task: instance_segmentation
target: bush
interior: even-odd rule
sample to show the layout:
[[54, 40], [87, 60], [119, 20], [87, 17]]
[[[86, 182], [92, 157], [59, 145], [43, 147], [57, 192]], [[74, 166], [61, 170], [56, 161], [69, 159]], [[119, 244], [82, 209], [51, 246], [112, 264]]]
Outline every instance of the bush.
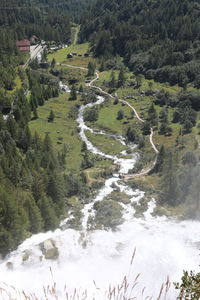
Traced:
[[99, 201], [94, 204], [94, 209], [96, 210], [95, 221], [97, 225], [103, 225], [104, 227], [113, 228], [114, 228], [122, 223], [122, 206], [114, 201], [110, 200], [102, 200], [104, 201]]
[[51, 111], [48, 118], [48, 122], [53, 122], [55, 117], [55, 115], [52, 109]]
[[86, 111], [85, 110], [84, 117], [84, 121], [92, 122], [96, 122], [98, 119], [98, 114], [99, 116], [98, 111], [98, 109], [94, 108], [90, 109]]
[[184, 271], [184, 272], [181, 283], [176, 283], [175, 285], [176, 289], [180, 290], [180, 293], [178, 299], [191, 299], [195, 300], [196, 299], [200, 299], [200, 273], [195, 274], [195, 273], [191, 271], [190, 273], [186, 271]]
[[124, 114], [123, 110], [119, 110], [117, 114], [117, 118], [115, 119], [119, 120], [122, 120], [124, 118]]

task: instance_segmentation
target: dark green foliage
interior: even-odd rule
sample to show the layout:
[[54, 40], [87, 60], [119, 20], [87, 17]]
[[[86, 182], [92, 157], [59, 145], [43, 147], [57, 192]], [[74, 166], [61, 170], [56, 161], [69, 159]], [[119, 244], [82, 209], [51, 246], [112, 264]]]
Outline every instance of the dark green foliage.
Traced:
[[39, 65], [37, 57], [35, 59], [31, 61], [29, 65], [33, 70], [37, 70], [39, 67]]
[[130, 125], [127, 130], [126, 133], [126, 137], [128, 142], [131, 142], [137, 144], [139, 148], [145, 147], [143, 146], [145, 145], [143, 136], [138, 134], [134, 128], [134, 126], [132, 125]]
[[181, 282], [175, 284], [175, 288], [179, 290], [179, 294], [178, 299], [183, 300], [183, 299], [187, 299], [196, 300], [200, 298], [200, 273], [196, 273], [192, 271], [191, 272], [185, 271], [183, 271], [183, 275], [181, 279]]
[[167, 153], [165, 151], [165, 162], [164, 166], [162, 160], [163, 153], [161, 153], [162, 155], [159, 159], [161, 159], [161, 160], [158, 166], [159, 168], [163, 166], [164, 169], [165, 168], [163, 176], [161, 185], [160, 190], [159, 200], [161, 204], [167, 204], [173, 206], [179, 205], [181, 200], [180, 195], [180, 189], [181, 185], [179, 183], [178, 179], [178, 175], [176, 172], [176, 165], [171, 152]]
[[33, 110], [33, 117], [34, 119], [38, 119], [38, 115], [36, 107], [34, 107]]
[[25, 204], [25, 209], [27, 212], [29, 223], [28, 230], [33, 233], [37, 233], [41, 231], [43, 228], [43, 220], [41, 214], [41, 212], [39, 208], [36, 203], [34, 198], [30, 196], [25, 199], [25, 201], [24, 206]]
[[95, 72], [96, 64], [92, 62], [89, 62], [88, 65], [88, 71], [87, 76], [89, 77], [94, 76]]
[[96, 202], [94, 205], [94, 209], [96, 210], [95, 221], [97, 225], [101, 227], [112, 228], [114, 229], [117, 225], [121, 224], [122, 220], [122, 208], [120, 204], [112, 200], [104, 200], [100, 202]]
[[98, 109], [96, 108], [90, 108], [92, 109], [87, 109], [89, 110], [85, 111], [84, 116], [84, 121], [94, 122], [98, 120], [99, 112], [98, 114]]
[[51, 230], [55, 229], [58, 225], [58, 219], [57, 219], [53, 204], [53, 203], [51, 199], [52, 198], [48, 198], [44, 195], [42, 195], [38, 202], [38, 206], [41, 212], [41, 215], [43, 219], [44, 223], [44, 230], [47, 231], [47, 230]]
[[108, 58], [112, 55], [113, 51], [113, 48], [111, 40], [110, 32], [106, 30], [107, 31], [104, 31], [100, 32], [97, 38], [96, 43], [94, 47], [94, 52], [95, 56], [100, 57], [104, 56], [102, 57]]
[[[169, 127], [168, 115], [167, 108], [170, 106], [174, 108], [172, 122], [175, 123], [180, 123], [182, 126], [182, 134], [186, 134], [191, 132], [192, 128], [195, 126], [197, 117], [197, 112], [199, 109], [199, 96], [200, 96], [198, 92], [192, 92], [185, 90], [187, 91], [182, 91], [177, 94], [176, 98], [168, 93], [162, 91], [157, 94], [155, 103], [165, 108], [160, 111], [159, 117], [160, 125], [159, 130], [159, 134], [164, 135], [171, 135], [172, 131], [171, 127]], [[148, 117], [149, 121], [151, 119]]]
[[36, 233], [42, 230], [47, 230], [56, 228], [59, 219], [63, 213], [64, 203], [64, 195], [65, 191], [63, 177], [48, 134], [45, 137], [44, 142], [39, 138], [38, 133], [32, 136], [28, 127], [28, 121], [30, 117], [29, 105], [22, 92], [18, 92], [18, 100], [15, 106], [14, 114], [10, 114], [6, 122], [1, 119], [0, 138], [0, 175], [2, 176], [0, 184], [1, 217], [0, 236], [0, 253], [4, 255], [9, 251], [14, 249], [24, 238], [26, 232]]
[[90, 168], [94, 165], [93, 161], [90, 157], [89, 151], [87, 150], [87, 146], [85, 142], [83, 142], [82, 146], [81, 151], [83, 158], [81, 165], [81, 168], [84, 169]]
[[48, 122], [53, 122], [55, 117], [55, 115], [53, 111], [54, 110], [51, 110], [48, 118]]
[[172, 131], [171, 127], [169, 127], [168, 115], [168, 111], [167, 111], [166, 107], [164, 108], [160, 111], [159, 118], [161, 124], [160, 125], [159, 130], [159, 134], [164, 135], [171, 135]]
[[126, 133], [126, 138], [127, 136], [128, 141], [133, 142], [135, 142], [137, 135], [135, 129], [134, 130], [133, 126], [129, 126]]
[[[149, 79], [153, 79], [163, 82], [168, 82], [172, 85], [177, 84], [185, 88], [189, 82], [194, 82], [198, 86], [200, 72], [199, 63], [200, 52], [199, 33], [199, 4], [194, 0], [181, 1], [177, 0], [149, 1], [142, 0], [138, 1], [128, 0], [126, 2], [115, 0], [109, 3], [105, 0], [96, 2], [92, 9], [82, 18], [81, 36], [81, 40], [90, 40], [96, 56], [105, 58], [106, 59], [118, 55], [124, 58], [125, 62], [134, 73], [146, 75]], [[136, 77], [137, 87], [141, 85], [140, 79]], [[96, 15], [95, 11], [102, 12]]]
[[55, 170], [53, 173], [52, 171], [48, 177], [47, 190], [47, 195], [52, 198], [55, 204], [55, 210], [57, 214], [58, 218], [61, 214], [62, 216], [64, 205], [64, 182], [62, 176], [57, 173], [59, 172], [55, 172]]
[[[22, 2], [18, 0], [14, 2], [12, 0], [8, 0], [8, 1], [1, 3], [4, 8], [8, 7], [9, 9], [5, 9], [0, 10], [1, 15], [0, 22], [1, 26], [6, 24], [9, 28], [13, 28], [15, 31], [15, 36], [19, 39], [28, 38], [34, 34], [41, 39], [58, 42], [67, 42], [70, 36], [70, 20], [69, 9], [68, 5], [59, 5], [60, 3], [56, 5], [49, 0], [45, 2], [38, 0], [32, 1], [30, 6], [30, 1], [26, 0]], [[38, 8], [42, 5], [42, 9]], [[23, 9], [19, 9], [20, 6]], [[13, 9], [9, 8], [12, 7]]]
[[90, 194], [88, 189], [83, 182], [82, 177], [79, 177], [75, 175], [71, 174], [68, 175], [64, 177], [65, 181], [66, 191], [67, 196], [71, 197], [72, 196], [77, 195], [82, 197], [82, 199], [84, 198], [88, 198]]
[[54, 57], [51, 62], [51, 68], [54, 68], [56, 65], [56, 61]]
[[163, 171], [163, 167], [166, 154], [165, 155], [165, 150], [164, 146], [161, 146], [161, 148], [158, 154], [156, 163], [152, 171], [153, 172], [161, 172]]
[[142, 82], [143, 76], [141, 74], [137, 74], [136, 77], [136, 83], [138, 89], [142, 84]]
[[158, 123], [158, 118], [156, 110], [153, 103], [152, 103], [149, 108], [148, 111], [147, 120], [150, 124], [152, 126], [156, 126]]
[[[5, 121], [0, 111], [0, 254], [4, 255], [18, 246], [26, 236], [32, 234], [47, 230], [54, 230], [58, 225], [61, 218], [65, 212], [65, 195], [88, 195], [88, 190], [85, 186], [87, 178], [81, 177], [63, 176], [66, 164], [66, 151], [64, 147], [58, 154], [54, 151], [49, 133], [42, 140], [37, 133], [31, 135], [28, 125], [29, 119], [38, 117], [36, 108], [50, 98], [59, 96], [59, 78], [54, 76], [47, 69], [42, 69], [37, 60], [33, 61], [26, 71], [18, 64], [24, 64], [27, 58], [16, 50], [15, 42], [20, 39], [29, 39], [34, 33], [38, 38], [57, 43], [68, 43], [71, 35], [70, 28], [70, 23], [75, 16], [68, 11], [78, 12], [89, 4], [89, 0], [78, 1], [68, 0], [64, 3], [59, 0], [56, 4], [51, 0], [44, 1], [40, 0], [33, 0], [30, 7], [30, 1], [9, 0], [0, 4], [0, 34], [1, 38], [0, 49], [0, 107], [9, 115]], [[15, 86], [15, 80], [17, 72], [22, 82], [22, 89], [10, 92]], [[41, 62], [47, 61], [47, 54], [45, 50]], [[49, 120], [53, 122], [54, 116], [53, 110], [50, 114]], [[51, 68], [55, 67], [56, 61], [52, 59]]]
[[116, 119], [118, 120], [122, 120], [124, 117], [124, 111], [120, 109], [117, 113], [117, 115]]
[[187, 118], [183, 124], [182, 133], [185, 134], [190, 133], [193, 126], [192, 122], [188, 119]]
[[119, 99], [117, 98], [116, 97], [113, 103], [115, 105], [117, 105], [119, 103]]
[[72, 101], [77, 99], [76, 89], [74, 85], [73, 85], [71, 89], [69, 100]]
[[125, 78], [124, 71], [122, 68], [119, 73], [117, 85], [119, 86], [117, 87], [124, 87], [125, 82]]
[[151, 131], [151, 127], [149, 122], [147, 121], [145, 121], [142, 125], [142, 131], [143, 135], [149, 135]]
[[79, 91], [81, 94], [84, 90], [82, 85], [80, 85], [79, 90]]
[[81, 165], [81, 169], [84, 169], [82, 170], [90, 168], [94, 166], [94, 164], [88, 153], [85, 153], [85, 155], [83, 155], [83, 159]]
[[164, 135], [168, 136], [172, 134], [172, 128], [168, 126], [168, 123], [164, 123], [162, 122], [159, 128], [159, 133], [160, 135]]
[[[2, 238], [0, 242], [0, 250], [3, 255], [7, 252], [8, 249], [11, 250], [23, 239], [24, 235], [24, 230], [26, 229], [27, 223], [27, 219], [24, 211], [22, 207], [20, 207], [19, 200], [20, 199], [13, 198], [13, 194], [11, 193], [7, 190], [1, 187], [0, 190], [0, 208], [1, 206], [0, 213], [0, 234]], [[8, 237], [3, 242], [3, 237]]]
[[169, 94], [169, 93], [162, 90], [158, 92], [156, 96], [155, 104], [158, 105], [163, 106], [168, 105], [172, 107], [175, 107], [178, 103], [178, 99], [174, 99], [173, 95]]
[[165, 108], [161, 110], [159, 114], [159, 119], [161, 123], [167, 123], [168, 125], [168, 112], [166, 108]]
[[109, 84], [110, 88], [115, 89], [116, 88], [116, 84], [115, 73], [112, 71], [110, 78], [110, 80]]

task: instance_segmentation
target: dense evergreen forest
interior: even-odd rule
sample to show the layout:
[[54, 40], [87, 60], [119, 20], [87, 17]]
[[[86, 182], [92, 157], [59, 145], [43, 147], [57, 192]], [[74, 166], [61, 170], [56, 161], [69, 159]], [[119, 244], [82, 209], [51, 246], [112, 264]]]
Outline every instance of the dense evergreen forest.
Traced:
[[[177, 149], [175, 153], [161, 148], [158, 163], [154, 171], [162, 176], [162, 183], [160, 187], [159, 200], [161, 204], [175, 206], [180, 204], [187, 203], [189, 217], [199, 218], [199, 194], [197, 190], [199, 179], [198, 155], [187, 151], [182, 158], [179, 153], [185, 146], [180, 143], [181, 135], [188, 134], [197, 123], [200, 106], [200, 95], [198, 91], [200, 85], [200, 1], [190, 0], [181, 1], [177, 0], [116, 0], [110, 1], [98, 0], [92, 9], [84, 13], [81, 20], [82, 24], [80, 35], [80, 41], [90, 40], [91, 44], [91, 50], [101, 64], [100, 70], [120, 69], [120, 57], [128, 68], [136, 76], [137, 86], [142, 78], [153, 79], [158, 82], [165, 83], [170, 86], [179, 85], [183, 90], [175, 95], [162, 91], [157, 91], [154, 104], [162, 107], [159, 117], [162, 123], [158, 134], [171, 135], [168, 118], [163, 118], [169, 108], [174, 108], [172, 123], [182, 124], [183, 128], [177, 139]], [[158, 126], [155, 108], [152, 106], [149, 110], [150, 115], [147, 119], [146, 126]], [[193, 151], [195, 152], [198, 147], [197, 141]], [[112, 77], [110, 84], [112, 88]]]
[[[200, 107], [199, 97], [200, 79], [200, 5], [198, 1], [188, 0], [183, 1], [173, 0], [115, 0], [111, 1], [103, 0], [65, 0], [56, 1], [50, 0], [7, 0], [0, 4], [0, 107], [11, 108], [12, 112], [6, 120], [0, 113], [0, 253], [4, 254], [13, 249], [29, 234], [56, 228], [62, 215], [66, 197], [81, 194], [88, 194], [85, 180], [82, 176], [65, 175], [64, 168], [66, 161], [66, 151], [65, 147], [57, 154], [53, 148], [48, 132], [43, 140], [39, 137], [39, 133], [31, 134], [28, 125], [31, 118], [37, 118], [37, 107], [42, 105], [50, 98], [59, 96], [58, 77], [54, 76], [50, 72], [39, 67], [37, 61], [33, 62], [27, 70], [22, 69], [25, 57], [16, 50], [15, 42], [19, 39], [28, 39], [34, 34], [50, 43], [70, 43], [71, 35], [71, 27], [76, 23], [81, 24], [80, 41], [90, 41], [91, 51], [100, 67], [100, 71], [111, 69], [115, 71], [120, 69], [120, 75], [117, 84], [113, 74], [108, 84], [111, 92], [126, 85], [126, 79], [124, 74], [125, 66], [136, 76], [138, 90], [142, 78], [151, 79], [173, 85], [177, 84], [182, 87], [182, 91], [175, 95], [164, 91], [156, 91], [154, 102], [155, 106], [159, 108], [159, 116], [153, 104], [149, 109], [145, 124], [147, 128], [143, 128], [143, 134], [148, 136], [150, 126], [159, 126], [159, 134], [165, 136], [172, 134], [171, 123], [182, 126], [176, 142], [177, 153], [171, 153], [162, 147], [159, 154], [159, 160], [153, 172], [161, 176], [163, 180], [159, 200], [161, 205], [165, 204], [176, 206], [184, 202], [190, 207], [189, 216], [199, 218], [199, 194], [197, 190], [200, 175], [198, 166], [199, 156], [189, 151], [182, 157], [177, 154], [179, 150], [185, 148], [180, 137], [190, 133], [197, 124]], [[94, 76], [95, 65], [89, 64], [91, 73], [87, 76]], [[16, 89], [16, 77], [22, 83], [21, 88]], [[172, 109], [173, 113], [169, 122], [168, 110]], [[54, 115], [52, 110], [48, 120], [53, 121]], [[57, 62], [52, 61], [52, 70]], [[46, 63], [46, 52], [43, 59]], [[120, 112], [118, 118], [123, 118]], [[126, 135], [131, 137], [130, 131]], [[199, 147], [196, 143], [195, 150]], [[190, 87], [195, 89], [186, 89]]]
[[[29, 39], [34, 33], [39, 38], [51, 42], [68, 42], [70, 39], [72, 23], [75, 19], [74, 14], [86, 7], [90, 1], [67, 1], [63, 2], [48, 1], [8, 0], [0, 3], [0, 34], [1, 38], [0, 51], [0, 105], [1, 109], [0, 118], [0, 253], [4, 255], [13, 249], [25, 238], [31, 233], [35, 233], [56, 228], [63, 213], [64, 202], [65, 196], [80, 193], [81, 185], [78, 179], [64, 175], [63, 170], [65, 164], [66, 148], [57, 154], [54, 150], [49, 135], [42, 140], [37, 133], [31, 135], [28, 125], [31, 117], [37, 117], [37, 105], [43, 105], [45, 100], [58, 95], [58, 82], [52, 75], [45, 76], [43, 71], [39, 72], [34, 70], [38, 67], [33, 64], [32, 68], [25, 70], [20, 66], [24, 61], [24, 55], [18, 52], [15, 45], [17, 39]], [[20, 89], [16, 87], [16, 75], [22, 84]], [[3, 108], [11, 112], [5, 119]], [[27, 101], [27, 93], [30, 97], [30, 101]], [[45, 61], [45, 52], [43, 58]]]
[[128, 0], [124, 1], [118, 0], [111, 1], [103, 0], [99, 0], [93, 8], [84, 15], [82, 19], [81, 40], [90, 40], [95, 54], [98, 57], [110, 58], [114, 56], [118, 55], [124, 58], [129, 68], [137, 74], [143, 74], [148, 78], [163, 82], [168, 82], [172, 85], [178, 84], [182, 86], [192, 82], [198, 87], [200, 79], [200, 66], [199, 62], [200, 54], [200, 38], [199, 34], [200, 30], [200, 5], [198, 1], [190, 0], [185, 1], [173, 0]]

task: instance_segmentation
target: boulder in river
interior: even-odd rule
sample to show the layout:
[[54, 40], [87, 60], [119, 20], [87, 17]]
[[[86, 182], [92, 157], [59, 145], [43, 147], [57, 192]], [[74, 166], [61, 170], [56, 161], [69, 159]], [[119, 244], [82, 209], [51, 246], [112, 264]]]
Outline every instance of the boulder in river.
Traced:
[[28, 250], [25, 250], [23, 253], [22, 259], [24, 263], [25, 262], [28, 261], [29, 257], [33, 254], [32, 251]]
[[57, 248], [55, 243], [54, 240], [50, 239], [47, 240], [39, 244], [41, 250], [46, 260], [47, 259], [55, 260], [59, 257], [59, 253], [58, 248]]
[[13, 270], [13, 263], [9, 261], [6, 263], [6, 265], [8, 269], [9, 270]]

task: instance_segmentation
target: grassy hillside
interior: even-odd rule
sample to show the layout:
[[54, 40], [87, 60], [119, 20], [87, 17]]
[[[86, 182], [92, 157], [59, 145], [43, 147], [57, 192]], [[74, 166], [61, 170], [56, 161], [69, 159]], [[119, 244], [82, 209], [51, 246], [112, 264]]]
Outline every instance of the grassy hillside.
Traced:
[[[38, 108], [38, 113], [39, 117], [37, 120], [33, 120], [28, 124], [33, 134], [36, 130], [42, 138], [47, 132], [50, 136], [56, 150], [60, 152], [64, 144], [67, 148], [67, 158], [66, 165], [67, 169], [76, 171], [79, 170], [81, 162], [81, 147], [82, 143], [79, 137], [77, 130], [77, 124], [75, 120], [69, 118], [68, 116], [72, 108], [79, 101], [68, 101], [69, 95], [70, 94], [64, 93], [57, 98], [50, 99], [44, 106]], [[55, 117], [54, 122], [48, 122], [48, 117], [51, 109], [55, 112]]]

